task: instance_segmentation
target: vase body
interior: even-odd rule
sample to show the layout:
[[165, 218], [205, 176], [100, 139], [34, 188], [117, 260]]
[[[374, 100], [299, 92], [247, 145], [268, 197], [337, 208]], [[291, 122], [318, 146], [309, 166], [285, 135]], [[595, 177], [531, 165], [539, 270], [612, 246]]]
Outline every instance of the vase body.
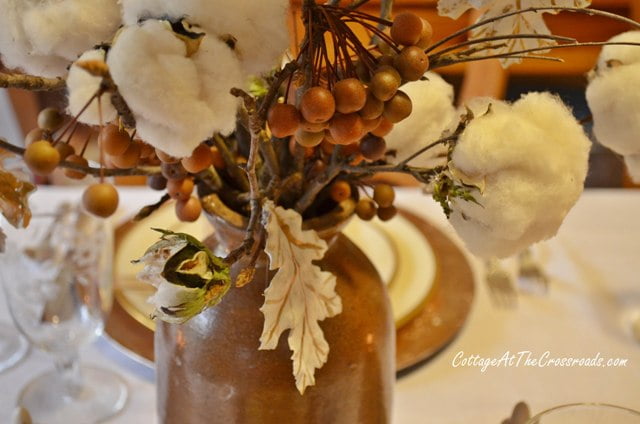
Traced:
[[[292, 371], [291, 353], [287, 341], [287, 331], [280, 338], [277, 350], [258, 351], [264, 318], [260, 311], [271, 276], [265, 256], [261, 257], [253, 282], [241, 288], [232, 288], [218, 305], [207, 310], [181, 325], [158, 322], [155, 334], [155, 352], [159, 423], [168, 424], [196, 424], [213, 423], [246, 424], [362, 424], [390, 422], [393, 386], [395, 379], [395, 329], [386, 290], [375, 269], [362, 252], [343, 235], [328, 235], [329, 249], [319, 266], [337, 276], [336, 292], [342, 297], [343, 312], [319, 323], [330, 346], [327, 363], [315, 373], [316, 385], [307, 388], [303, 396], [297, 391]], [[241, 242], [243, 233], [214, 220], [215, 234], [208, 242], [221, 255]]]

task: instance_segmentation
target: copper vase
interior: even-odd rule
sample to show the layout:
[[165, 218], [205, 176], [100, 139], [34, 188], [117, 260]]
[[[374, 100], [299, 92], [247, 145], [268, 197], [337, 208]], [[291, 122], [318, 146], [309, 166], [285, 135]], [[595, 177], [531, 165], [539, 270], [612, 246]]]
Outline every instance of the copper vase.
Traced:
[[[320, 323], [330, 347], [327, 363], [316, 372], [316, 385], [308, 388], [303, 396], [297, 391], [292, 373], [291, 353], [284, 333], [275, 351], [258, 351], [264, 317], [259, 310], [263, 302], [263, 294], [270, 281], [266, 257], [261, 258], [255, 277], [251, 283], [241, 288], [232, 288], [221, 303], [179, 326], [158, 322], [155, 334], [155, 351], [159, 422], [169, 424], [231, 423], [236, 424], [349, 424], [390, 423], [392, 394], [395, 377], [395, 329], [386, 290], [376, 270], [363, 253], [343, 235], [338, 233], [346, 215], [344, 210], [335, 215], [304, 223], [317, 230], [331, 245], [319, 266], [337, 276], [336, 290], [342, 299], [343, 312]], [[215, 200], [207, 205], [215, 231], [210, 242], [217, 253], [223, 255], [242, 241], [242, 220]]]

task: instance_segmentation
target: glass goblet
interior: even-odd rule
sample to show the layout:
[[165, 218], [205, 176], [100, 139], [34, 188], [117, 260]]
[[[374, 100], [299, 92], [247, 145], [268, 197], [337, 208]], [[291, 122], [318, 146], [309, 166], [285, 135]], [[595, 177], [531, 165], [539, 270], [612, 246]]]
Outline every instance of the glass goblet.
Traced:
[[27, 229], [7, 231], [7, 250], [0, 258], [0, 272], [10, 312], [16, 326], [32, 345], [53, 355], [56, 367], [54, 371], [43, 374], [26, 385], [19, 396], [18, 405], [27, 409], [35, 422], [56, 424], [99, 422], [119, 412], [124, 406], [127, 396], [127, 387], [118, 375], [103, 369], [78, 365], [78, 349], [96, 338], [103, 330], [105, 317], [112, 305], [112, 262], [113, 250], [112, 235], [105, 221], [94, 218], [68, 205], [64, 205], [50, 214], [36, 213]]
[[26, 354], [28, 350], [28, 343], [24, 337], [23, 338], [14, 327], [4, 323], [0, 323], [0, 373], [12, 367], [20, 361]]
[[529, 420], [526, 424], [626, 424], [640, 424], [640, 412], [622, 407], [607, 404], [595, 403], [580, 403], [559, 406], [540, 413]]

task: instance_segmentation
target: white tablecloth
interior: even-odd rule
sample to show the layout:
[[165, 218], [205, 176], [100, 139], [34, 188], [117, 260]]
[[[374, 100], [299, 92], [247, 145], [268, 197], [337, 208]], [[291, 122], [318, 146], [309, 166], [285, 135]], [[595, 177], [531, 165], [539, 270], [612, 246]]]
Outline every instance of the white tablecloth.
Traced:
[[[482, 279], [482, 263], [471, 258], [476, 277], [477, 293], [472, 312], [465, 327], [457, 339], [429, 363], [399, 380], [395, 391], [394, 420], [395, 424], [440, 424], [499, 423], [517, 401], [526, 400], [535, 412], [563, 403], [599, 401], [640, 409], [640, 344], [633, 341], [624, 323], [634, 308], [640, 309], [640, 190], [588, 190], [567, 218], [557, 237], [536, 247], [535, 253], [545, 264], [553, 279], [548, 296], [521, 295], [517, 309], [500, 309], [493, 306]], [[83, 361], [114, 369], [129, 383], [130, 397], [126, 409], [110, 423], [156, 423], [154, 385], [150, 378], [116, 352], [102, 339], [83, 351]], [[32, 350], [28, 357], [16, 367], [0, 375], [0, 423], [7, 422], [20, 389], [28, 380], [53, 366], [46, 354]], [[411, 188], [399, 192], [398, 205], [430, 219], [451, 234], [451, 230], [437, 205]], [[625, 367], [561, 367], [525, 365], [525, 360], [543, 357], [546, 351], [549, 358], [592, 358], [598, 355], [604, 359], [618, 358], [627, 360]], [[120, 211], [120, 219], [141, 205], [155, 201], [159, 194], [141, 189], [121, 189], [121, 203], [128, 209]], [[461, 360], [477, 354], [480, 359], [501, 358], [506, 355], [516, 355], [511, 365], [486, 368], [461, 366]], [[56, 201], [79, 195], [76, 190], [43, 188], [33, 198], [33, 203]], [[0, 309], [0, 322], [11, 322], [5, 307]]]

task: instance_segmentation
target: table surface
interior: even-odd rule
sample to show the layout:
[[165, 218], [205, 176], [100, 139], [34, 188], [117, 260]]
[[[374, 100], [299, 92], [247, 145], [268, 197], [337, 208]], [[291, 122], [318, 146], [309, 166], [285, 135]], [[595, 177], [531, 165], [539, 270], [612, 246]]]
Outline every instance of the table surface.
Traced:
[[[582, 402], [604, 402], [640, 409], [640, 344], [633, 340], [626, 324], [630, 314], [640, 309], [640, 190], [587, 190], [569, 215], [556, 238], [535, 246], [534, 253], [545, 266], [552, 279], [548, 295], [520, 294], [517, 309], [502, 309], [494, 307], [482, 279], [483, 267], [482, 262], [469, 256], [476, 277], [477, 293], [471, 314], [462, 332], [445, 350], [426, 364], [398, 381], [395, 388], [394, 424], [432, 423], [439, 424], [500, 423], [517, 401], [526, 400], [535, 412], [560, 404]], [[108, 423], [155, 423], [155, 396], [153, 378], [113, 349], [105, 340], [100, 339], [82, 352], [83, 361], [111, 368], [125, 378], [130, 388], [130, 397], [126, 409]], [[52, 362], [46, 354], [33, 350], [20, 364], [0, 375], [0, 423], [8, 422], [20, 388], [30, 379], [52, 367]], [[401, 189], [398, 195], [399, 206], [427, 218], [459, 242], [437, 205], [414, 189]], [[121, 190], [121, 203], [129, 209], [119, 211], [121, 221], [139, 206], [156, 201], [158, 194], [143, 189], [125, 188]], [[551, 366], [552, 361], [544, 360], [546, 354], [549, 358], [585, 358], [626, 359], [626, 365], [617, 367]], [[32, 197], [34, 206], [80, 197], [76, 188], [42, 188]], [[484, 370], [477, 366], [464, 366], [461, 361], [474, 355], [483, 360], [516, 355], [510, 366], [500, 363]], [[0, 308], [0, 322], [11, 322], [6, 308]], [[542, 358], [546, 366], [534, 365], [524, 360]]]

